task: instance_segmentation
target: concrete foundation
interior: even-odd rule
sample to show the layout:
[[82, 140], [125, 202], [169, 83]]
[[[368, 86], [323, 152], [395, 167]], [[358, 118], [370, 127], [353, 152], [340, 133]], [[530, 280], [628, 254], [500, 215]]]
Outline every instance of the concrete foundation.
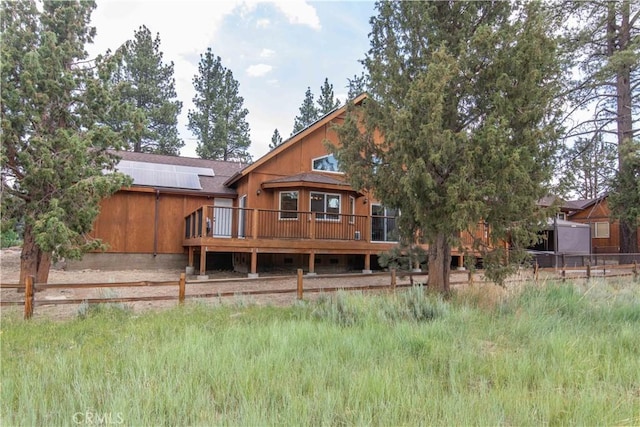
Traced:
[[74, 271], [89, 269], [96, 270], [147, 270], [154, 269], [165, 270], [169, 269], [184, 270], [188, 263], [188, 258], [186, 254], [158, 254], [154, 256], [151, 254], [100, 253], [89, 253], [84, 255], [83, 260], [67, 260], [65, 270]]

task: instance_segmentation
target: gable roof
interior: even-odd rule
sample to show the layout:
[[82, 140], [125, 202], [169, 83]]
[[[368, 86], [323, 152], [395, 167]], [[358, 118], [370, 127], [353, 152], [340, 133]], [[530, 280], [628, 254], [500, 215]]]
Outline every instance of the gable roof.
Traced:
[[573, 210], [573, 208], [568, 202], [561, 198], [554, 195], [548, 195], [536, 201], [538, 206], [546, 208], [550, 207], [555, 204], [559, 207], [561, 211]]
[[566, 204], [570, 206], [575, 210], [583, 210], [601, 201], [605, 198], [606, 198], [606, 194], [602, 196], [590, 199], [582, 199], [567, 201]]
[[[346, 112], [347, 104], [335, 109], [300, 131], [254, 162], [232, 176], [223, 184], [230, 186], [235, 184], [238, 180], [247, 175], [268, 161], [282, 152], [288, 149], [302, 140], [307, 136]], [[360, 104], [363, 100], [367, 98], [367, 94], [361, 94], [352, 101], [355, 104]]]
[[559, 197], [551, 195], [546, 196], [538, 200], [537, 205], [543, 207], [549, 207], [556, 203], [559, 206], [561, 211], [580, 211], [585, 209], [592, 205], [596, 204], [606, 198], [606, 194], [596, 198], [588, 199], [565, 200]]
[[[237, 162], [223, 161], [155, 154], [123, 151], [113, 151], [111, 152], [124, 161], [161, 165], [171, 165], [181, 167], [202, 168], [213, 169], [213, 176], [197, 175], [201, 189], [187, 188], [171, 188], [174, 190], [211, 195], [235, 195], [236, 191], [224, 185], [224, 182], [247, 165]], [[162, 187], [160, 184], [156, 187]], [[133, 186], [136, 186], [135, 181]]]

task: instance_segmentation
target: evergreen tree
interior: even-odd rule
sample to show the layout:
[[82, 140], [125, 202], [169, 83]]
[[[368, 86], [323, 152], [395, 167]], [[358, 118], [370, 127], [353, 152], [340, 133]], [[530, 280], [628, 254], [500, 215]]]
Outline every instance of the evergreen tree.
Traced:
[[294, 125], [292, 135], [297, 133], [316, 121], [319, 117], [319, 110], [315, 107], [314, 102], [314, 96], [311, 91], [309, 86], [305, 94], [305, 98], [299, 110], [299, 115], [295, 117], [294, 121]]
[[[616, 1], [564, 2], [559, 4], [559, 15], [565, 24], [566, 36], [564, 45], [565, 59], [579, 71], [573, 75], [566, 73], [572, 111], [587, 109], [594, 111], [589, 120], [579, 120], [577, 125], [567, 130], [567, 138], [598, 134], [609, 135], [605, 139], [615, 141], [617, 148], [618, 173], [621, 177], [616, 181], [620, 184], [628, 181], [625, 177], [633, 176], [633, 162], [627, 164], [626, 159], [635, 159], [637, 147], [633, 141], [639, 132], [640, 88], [640, 3], [629, 0]], [[621, 252], [638, 253], [637, 228], [625, 222], [630, 212], [615, 212], [622, 220], [620, 230]], [[634, 188], [615, 187], [621, 192], [619, 196], [621, 201], [628, 195], [634, 195]], [[633, 199], [617, 204], [617, 208], [633, 210]]]
[[239, 84], [233, 77], [232, 72], [224, 67], [221, 62], [221, 58], [214, 56], [209, 47], [205, 54], [200, 56], [199, 73], [194, 77], [193, 82], [196, 93], [193, 99], [195, 110], [190, 110], [188, 114], [189, 122], [188, 127], [198, 139], [196, 151], [201, 158], [216, 160], [234, 160], [248, 162], [251, 158], [247, 150], [250, 145], [249, 125], [246, 120], [249, 111], [243, 106], [244, 100], [239, 94]]
[[340, 101], [335, 98], [333, 89], [333, 85], [328, 83], [328, 78], [324, 78], [326, 79], [321, 87], [320, 95], [317, 101], [318, 105], [319, 105], [318, 114], [320, 117], [325, 115], [334, 110], [340, 106]]
[[567, 193], [574, 197], [582, 199], [592, 199], [606, 193], [609, 189], [615, 174], [617, 157], [615, 144], [604, 142], [601, 136], [593, 139], [583, 138], [578, 138], [570, 148], [563, 150], [564, 166], [564, 172], [560, 179], [561, 193]]
[[478, 246], [491, 279], [501, 282], [512, 269], [507, 261], [516, 262], [524, 258], [524, 249], [535, 237], [535, 230], [547, 214], [536, 208], [536, 201], [545, 195], [546, 184], [551, 180], [551, 158], [554, 153], [556, 133], [552, 104], [557, 97], [559, 68], [554, 43], [546, 28], [547, 18], [536, 3], [526, 3], [520, 10], [517, 3], [496, 1], [492, 2], [377, 2], [377, 16], [372, 18], [371, 47], [364, 61], [369, 79], [369, 96], [360, 106], [350, 105], [344, 124], [337, 130], [342, 146], [333, 149], [354, 187], [370, 191], [389, 208], [399, 209], [398, 227], [405, 241], [415, 241], [418, 237], [428, 244], [428, 287], [448, 293], [452, 246], [460, 245], [460, 234], [466, 230], [474, 230], [480, 220], [490, 223], [492, 239], [512, 242], [509, 252], [502, 245]]
[[281, 144], [282, 144], [283, 140], [277, 128], [276, 127], [273, 134], [271, 140], [271, 144], [270, 142], [269, 147], [272, 151], [274, 149]]
[[143, 25], [134, 34], [134, 39], [127, 42], [119, 51], [121, 62], [112, 75], [112, 81], [118, 89], [122, 101], [131, 110], [124, 116], [131, 118], [126, 122], [118, 111], [112, 113], [108, 123], [117, 131], [128, 131], [128, 149], [137, 152], [147, 152], [172, 155], [177, 155], [185, 143], [178, 137], [177, 120], [182, 108], [182, 103], [176, 99], [174, 72], [174, 63], [163, 64], [163, 55], [160, 49], [160, 38], [158, 33], [154, 39], [149, 29]]
[[[624, 159], [625, 168], [615, 176], [612, 185], [612, 191], [608, 199], [614, 218], [618, 218], [620, 222], [626, 224], [630, 229], [635, 230], [640, 226], [640, 140], [636, 139], [632, 143], [630, 148]], [[632, 263], [634, 258], [629, 258], [626, 262]]]
[[95, 1], [44, 1], [39, 11], [34, 1], [0, 2], [1, 70], [1, 117], [2, 133], [1, 158], [3, 221], [19, 219], [24, 225], [20, 280], [22, 284], [27, 276], [34, 276], [39, 283], [46, 283], [51, 262], [59, 257], [78, 258], [86, 251], [100, 248], [101, 244], [87, 236], [99, 211], [99, 201], [129, 182], [122, 174], [102, 172], [114, 170], [117, 159], [105, 151], [110, 148], [120, 148], [122, 139], [107, 126], [101, 125], [107, 112], [118, 105], [107, 86], [109, 61], [103, 58], [88, 62], [84, 46], [93, 40], [95, 29], [89, 26], [91, 13], [95, 7]]
[[348, 99], [351, 100], [355, 99], [358, 96], [366, 92], [366, 83], [367, 79], [363, 71], [360, 76], [354, 75], [352, 79], [348, 79]]

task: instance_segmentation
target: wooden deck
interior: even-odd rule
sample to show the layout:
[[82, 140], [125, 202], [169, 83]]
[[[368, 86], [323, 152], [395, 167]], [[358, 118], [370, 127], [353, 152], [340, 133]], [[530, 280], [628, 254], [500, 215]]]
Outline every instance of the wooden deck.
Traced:
[[[186, 216], [184, 222], [184, 236], [183, 245], [189, 250], [189, 265], [193, 266], [194, 253], [199, 252], [201, 271], [204, 275], [207, 252], [251, 253], [251, 274], [256, 274], [258, 253], [306, 254], [312, 255], [329, 254], [363, 255], [365, 259], [365, 270], [370, 270], [370, 256], [389, 250], [397, 244], [396, 218], [389, 216], [370, 216], [309, 212], [209, 206], [203, 206]], [[462, 238], [463, 246], [470, 247], [474, 239], [488, 240], [488, 231], [484, 223], [479, 223], [474, 233], [463, 233]], [[313, 256], [309, 256], [309, 271], [314, 272]], [[456, 247], [452, 255], [459, 255]]]

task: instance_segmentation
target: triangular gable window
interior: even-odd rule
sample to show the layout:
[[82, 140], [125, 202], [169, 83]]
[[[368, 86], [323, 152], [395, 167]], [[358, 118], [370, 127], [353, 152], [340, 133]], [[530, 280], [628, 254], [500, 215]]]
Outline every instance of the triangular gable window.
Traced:
[[320, 157], [312, 159], [312, 169], [315, 171], [341, 173], [338, 162], [333, 153], [325, 156]]

